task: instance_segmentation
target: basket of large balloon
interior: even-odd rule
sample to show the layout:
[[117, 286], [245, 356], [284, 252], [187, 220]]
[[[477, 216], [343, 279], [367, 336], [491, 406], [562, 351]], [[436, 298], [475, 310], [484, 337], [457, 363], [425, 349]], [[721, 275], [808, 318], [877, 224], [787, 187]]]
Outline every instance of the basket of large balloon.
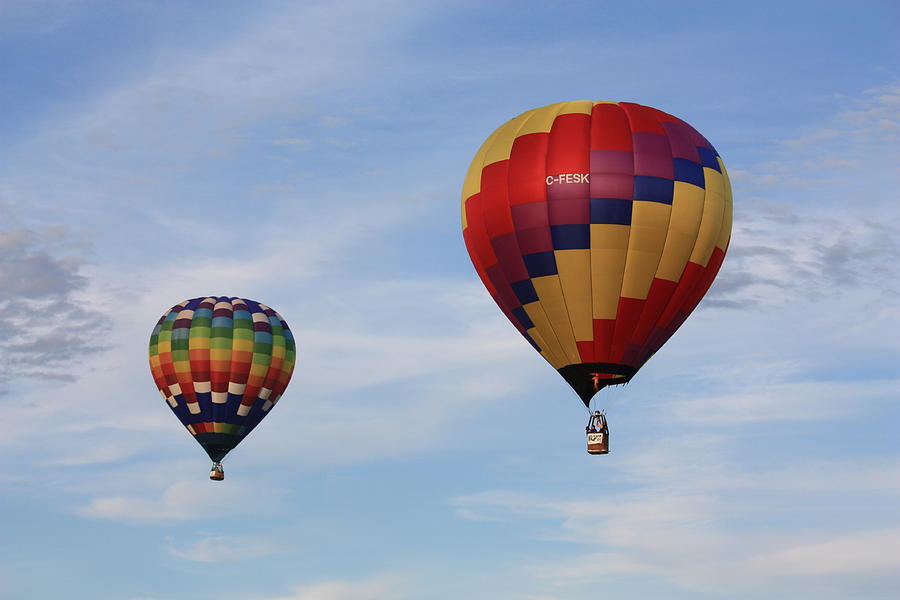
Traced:
[[595, 455], [609, 453], [609, 431], [604, 414], [599, 411], [595, 411], [591, 416], [586, 428], [587, 444], [587, 453]]

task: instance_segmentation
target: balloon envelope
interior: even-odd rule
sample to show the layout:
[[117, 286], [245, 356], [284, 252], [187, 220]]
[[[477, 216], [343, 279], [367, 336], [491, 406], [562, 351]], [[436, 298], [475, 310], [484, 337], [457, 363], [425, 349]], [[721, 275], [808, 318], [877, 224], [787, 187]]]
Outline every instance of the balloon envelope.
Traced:
[[688, 123], [656, 109], [632, 103], [578, 101], [554, 104], [528, 111], [501, 126], [486, 140], [471, 163], [462, 192], [462, 221], [465, 243], [478, 274], [505, 315], [540, 354], [566, 379], [586, 405], [597, 391], [608, 385], [627, 382], [687, 318], [711, 285], [727, 250], [732, 224], [732, 196], [725, 167], [714, 147]]
[[157, 387], [174, 413], [214, 461], [218, 462], [259, 424], [281, 397], [292, 375], [296, 358], [295, 342], [287, 324], [274, 310], [255, 301], [231, 297], [202, 297], [185, 301], [171, 308], [159, 321], [152, 333], [149, 346], [150, 369]]

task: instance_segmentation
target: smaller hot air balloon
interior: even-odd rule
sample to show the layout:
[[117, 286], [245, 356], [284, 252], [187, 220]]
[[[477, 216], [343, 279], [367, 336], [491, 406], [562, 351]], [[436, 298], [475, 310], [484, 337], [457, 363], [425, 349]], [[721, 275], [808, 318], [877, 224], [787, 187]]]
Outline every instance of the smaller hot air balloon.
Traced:
[[149, 345], [149, 359], [151, 372], [158, 389], [174, 413], [214, 462], [209, 478], [216, 480], [225, 479], [220, 461], [256, 427], [278, 401], [289, 383], [296, 361], [295, 342], [286, 322], [277, 312], [261, 303], [234, 297], [201, 297], [181, 302], [163, 315], [152, 332]]

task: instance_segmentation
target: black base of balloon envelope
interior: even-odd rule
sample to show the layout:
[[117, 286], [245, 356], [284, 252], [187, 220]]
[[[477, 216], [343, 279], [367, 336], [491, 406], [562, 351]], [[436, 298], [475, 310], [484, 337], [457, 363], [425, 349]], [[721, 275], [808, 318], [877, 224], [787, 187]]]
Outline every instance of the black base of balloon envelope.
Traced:
[[218, 463], [244, 438], [235, 435], [220, 433], [199, 433], [194, 435], [195, 438], [205, 450], [213, 462]]
[[[631, 366], [612, 363], [580, 363], [566, 366], [557, 370], [579, 396], [585, 405], [589, 406], [591, 398], [601, 389], [608, 386], [626, 383], [633, 377], [637, 369]], [[612, 375], [612, 377], [597, 380], [597, 375]]]

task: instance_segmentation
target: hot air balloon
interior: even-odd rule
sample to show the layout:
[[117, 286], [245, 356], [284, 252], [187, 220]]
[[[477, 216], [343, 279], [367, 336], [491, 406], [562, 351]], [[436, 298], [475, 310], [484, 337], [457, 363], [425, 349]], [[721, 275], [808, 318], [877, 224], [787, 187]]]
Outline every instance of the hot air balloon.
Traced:
[[[729, 243], [732, 220], [732, 195], [725, 167], [715, 148], [689, 124], [660, 110], [634, 103], [577, 101], [553, 104], [525, 112], [493, 131], [475, 155], [465, 179], [462, 195], [462, 224], [465, 243], [476, 270], [500, 309], [525, 338], [564, 378], [590, 410], [592, 397], [604, 387], [627, 383], [673, 334], [702, 299], [720, 268]], [[597, 411], [588, 423], [597, 434], [606, 430], [605, 416]], [[594, 453], [606, 453], [596, 442], [604, 436], [594, 436]]]
[[150, 370], [157, 387], [174, 413], [214, 462], [209, 478], [216, 480], [224, 479], [221, 460], [255, 428], [279, 400], [290, 380], [296, 361], [295, 342], [286, 322], [277, 312], [259, 302], [233, 297], [201, 297], [181, 302], [162, 316], [151, 334], [149, 349]]

